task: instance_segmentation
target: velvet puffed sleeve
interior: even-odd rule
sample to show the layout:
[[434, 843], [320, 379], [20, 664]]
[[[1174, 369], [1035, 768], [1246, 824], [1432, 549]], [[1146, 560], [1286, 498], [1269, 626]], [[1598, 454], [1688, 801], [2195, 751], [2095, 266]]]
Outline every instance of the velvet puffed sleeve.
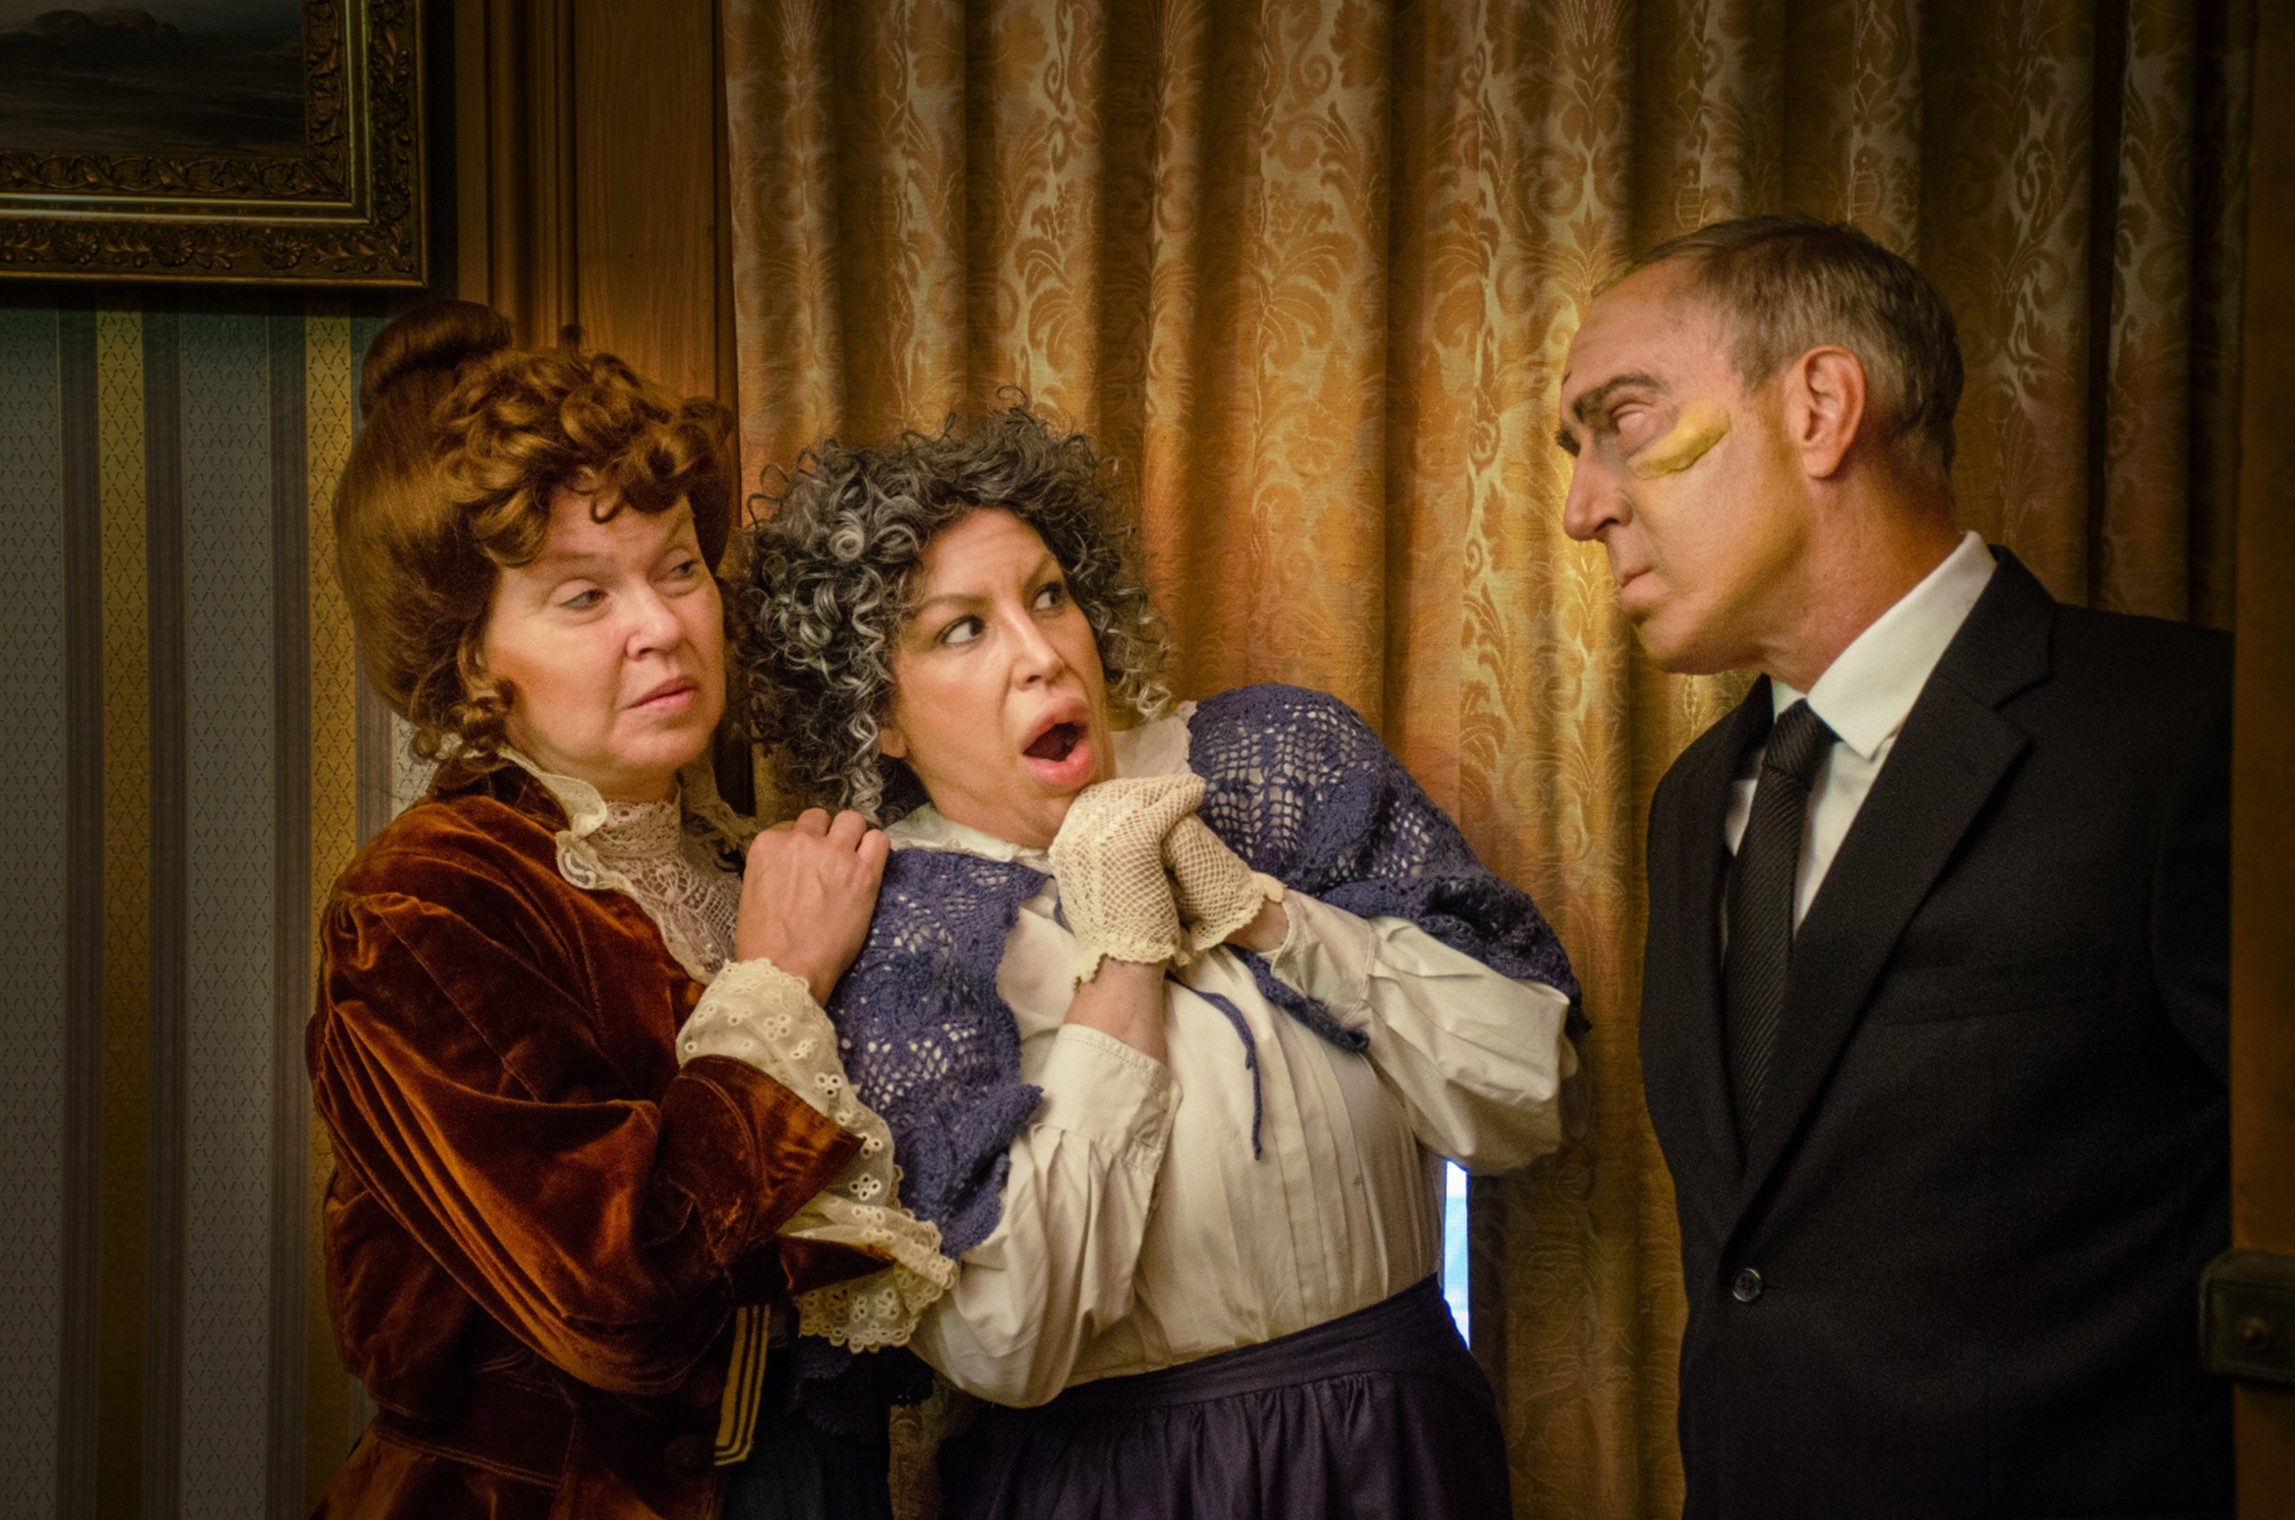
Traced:
[[488, 1314], [547, 1360], [594, 1387], [639, 1394], [670, 1390], [715, 1338], [734, 1303], [736, 1280], [771, 1267], [775, 1229], [849, 1161], [859, 1142], [770, 1078], [735, 1060], [708, 1057], [678, 1069], [668, 1045], [686, 984], [674, 971], [646, 961], [642, 938], [621, 944], [613, 916], [585, 925], [581, 903], [553, 914], [550, 884], [509, 854], [446, 852], [348, 872], [322, 923], [323, 972], [307, 1047], [317, 1107], [331, 1130], [337, 1164]]

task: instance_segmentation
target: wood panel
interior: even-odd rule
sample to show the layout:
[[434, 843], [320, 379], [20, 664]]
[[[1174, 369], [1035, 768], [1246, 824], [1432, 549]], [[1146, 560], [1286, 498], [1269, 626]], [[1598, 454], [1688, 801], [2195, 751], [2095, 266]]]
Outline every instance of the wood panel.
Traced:
[[625, 356], [643, 372], [685, 394], [711, 394], [717, 382], [716, 189], [718, 132], [709, 82], [716, 72], [718, 26], [713, 5], [706, 1], [634, 8], [617, 0], [578, 0], [575, 7], [574, 100], [576, 262], [580, 286], [580, 321], [593, 344]]
[[510, 315], [522, 344], [547, 344], [566, 323], [579, 325], [588, 344], [618, 353], [647, 375], [683, 392], [734, 399], [729, 240], [726, 235], [720, 16], [715, 0], [668, 0], [640, 7], [614, 0], [485, 0], [456, 9], [456, 139], [459, 293]]
[[[2232, 1018], [2233, 1238], [2238, 1246], [2295, 1255], [2295, 1192], [2286, 1165], [2295, 1152], [2295, 940], [2287, 933], [2290, 904], [2295, 904], [2295, 573], [2295, 429], [2288, 428], [2288, 399], [2295, 396], [2295, 220], [2295, 94], [2295, 0], [2268, 0], [2260, 8], [2250, 166], [2249, 264], [2245, 320], [2234, 768]], [[2295, 1391], [2243, 1384], [2237, 1392], [2240, 1514], [2248, 1520], [2283, 1516], [2295, 1487]]]

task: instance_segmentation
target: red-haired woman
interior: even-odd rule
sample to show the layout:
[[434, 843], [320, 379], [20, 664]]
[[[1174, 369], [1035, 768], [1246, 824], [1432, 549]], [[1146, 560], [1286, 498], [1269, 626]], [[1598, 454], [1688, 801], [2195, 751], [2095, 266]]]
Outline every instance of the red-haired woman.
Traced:
[[[723, 613], [710, 566], [729, 534], [728, 416], [713, 402], [677, 398], [602, 353], [513, 350], [502, 317], [455, 302], [411, 314], [383, 332], [366, 364], [364, 430], [337, 501], [339, 566], [370, 678], [441, 766], [430, 793], [379, 834], [341, 875], [327, 909], [308, 1065], [337, 1162], [324, 1213], [330, 1302], [342, 1355], [382, 1409], [321, 1502], [322, 1516], [711, 1517], [764, 1420], [779, 1471], [762, 1475], [780, 1513], [881, 1514], [882, 1458], [775, 1432], [763, 1380], [777, 1319], [862, 1347], [899, 1340], [950, 1277], [934, 1231], [897, 1207], [885, 1124], [852, 1096], [819, 1005], [854, 956], [873, 908], [886, 842], [850, 812], [756, 834], [717, 800], [705, 757], [725, 703]], [[757, 1031], [745, 1057], [677, 1062], [675, 1031], [705, 1004]]]

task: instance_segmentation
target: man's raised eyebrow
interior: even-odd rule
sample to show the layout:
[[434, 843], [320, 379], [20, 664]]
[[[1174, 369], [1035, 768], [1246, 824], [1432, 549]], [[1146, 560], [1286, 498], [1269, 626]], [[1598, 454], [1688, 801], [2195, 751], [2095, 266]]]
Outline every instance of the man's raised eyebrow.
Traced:
[[1664, 382], [1652, 374], [1636, 371], [1620, 374], [1580, 394], [1571, 405], [1570, 412], [1582, 425], [1591, 426], [1593, 415], [1606, 406], [1616, 392], [1632, 388], [1642, 388], [1663, 394], [1669, 389]]

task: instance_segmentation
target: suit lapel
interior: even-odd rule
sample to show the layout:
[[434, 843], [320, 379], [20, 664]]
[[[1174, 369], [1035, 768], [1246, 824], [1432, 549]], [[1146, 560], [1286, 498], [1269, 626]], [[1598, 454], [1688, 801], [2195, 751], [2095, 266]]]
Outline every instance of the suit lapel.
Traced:
[[1931, 676], [1853, 823], [1796, 935], [1778, 1051], [1761, 1122], [1746, 1137], [1746, 1166], [1735, 1201], [1738, 1219], [1759, 1194], [1833, 1069], [1903, 931], [2029, 739], [1996, 710], [2001, 702], [2046, 676], [2053, 600], [2007, 551], [1994, 551], [2002, 564]]
[[[1670, 795], [1651, 845], [1651, 897], [1645, 968], [1642, 1060], [1653, 1095], [1662, 1090], [1681, 1120], [1692, 1153], [1674, 1159], [1676, 1167], [1693, 1164], [1707, 1170], [1704, 1185], [1682, 1189], [1682, 1195], [1710, 1211], [1735, 1196], [1740, 1149], [1728, 1089], [1720, 980], [1720, 888], [1728, 858], [1723, 825], [1739, 760], [1766, 723], [1771, 701], [1769, 682], [1757, 681], [1743, 702], [1685, 751], [1669, 780]], [[1716, 1235], [1728, 1219], [1715, 1218]]]

